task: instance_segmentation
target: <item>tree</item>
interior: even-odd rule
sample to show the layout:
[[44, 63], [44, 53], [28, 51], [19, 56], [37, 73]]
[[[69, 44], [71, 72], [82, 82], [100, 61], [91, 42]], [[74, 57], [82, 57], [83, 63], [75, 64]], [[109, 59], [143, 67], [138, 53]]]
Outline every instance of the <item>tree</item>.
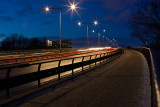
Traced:
[[16, 34], [11, 34], [10, 36], [5, 38], [2, 42], [1, 45], [1, 49], [4, 50], [19, 50], [26, 49], [28, 45], [28, 39], [23, 36], [24, 35]]
[[160, 49], [160, 0], [141, 0], [137, 5], [135, 9], [133, 11], [129, 17], [128, 24], [129, 22], [129, 27], [131, 28], [132, 32], [131, 36], [136, 37], [139, 39], [146, 45], [146, 42], [150, 47], [151, 45], [153, 46]]
[[41, 44], [42, 44], [40, 40], [39, 39], [35, 37], [36, 38], [32, 38], [30, 41], [29, 45], [29, 49], [41, 49]]

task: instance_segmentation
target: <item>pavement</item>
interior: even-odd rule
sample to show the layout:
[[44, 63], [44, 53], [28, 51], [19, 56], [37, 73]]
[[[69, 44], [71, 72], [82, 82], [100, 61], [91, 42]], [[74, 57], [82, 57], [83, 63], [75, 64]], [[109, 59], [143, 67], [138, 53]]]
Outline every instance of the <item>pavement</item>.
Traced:
[[56, 86], [54, 85], [44, 89], [40, 91], [34, 92], [26, 96], [19, 99], [15, 99], [8, 103], [2, 106], [8, 106], [15, 107], [13, 106], [26, 107], [151, 107], [151, 89], [150, 82], [149, 69], [146, 61], [143, 55], [135, 51], [131, 50], [125, 50], [125, 53], [119, 58], [109, 63], [92, 70], [89, 72], [84, 73], [73, 80], [68, 81]]

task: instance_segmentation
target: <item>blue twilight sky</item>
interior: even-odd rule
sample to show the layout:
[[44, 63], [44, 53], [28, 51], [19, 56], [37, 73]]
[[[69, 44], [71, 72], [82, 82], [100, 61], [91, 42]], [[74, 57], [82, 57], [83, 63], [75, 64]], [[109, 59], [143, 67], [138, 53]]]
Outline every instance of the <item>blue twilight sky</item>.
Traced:
[[[62, 11], [62, 39], [72, 39], [74, 44], [72, 45], [77, 45], [86, 44], [86, 25], [83, 25], [80, 27], [77, 25], [78, 21], [87, 22], [92, 22], [97, 19], [99, 22], [98, 28], [93, 25], [89, 25], [89, 37], [92, 45], [93, 43], [97, 41], [97, 34], [92, 32], [93, 29], [106, 30], [105, 37], [110, 38], [115, 38], [117, 41], [121, 46], [134, 45], [141, 45], [141, 43], [137, 40], [130, 37], [130, 30], [128, 29], [126, 21], [137, 0], [75, 0], [76, 4], [77, 3], [79, 2], [77, 12], [78, 10], [79, 15], [74, 12], [73, 16], [71, 11], [66, 12], [67, 8]], [[13, 33], [17, 33], [22, 34], [27, 37], [29, 38], [36, 37], [43, 38], [45, 37], [52, 40], [57, 38], [58, 40], [59, 36], [59, 14], [58, 12], [52, 13], [47, 14], [43, 12], [43, 8], [44, 6], [48, 6], [57, 8], [62, 7], [69, 4], [68, 0], [0, 0], [0, 34], [4, 34], [9, 35]], [[0, 41], [4, 39], [6, 37], [4, 36], [0, 36]], [[71, 3], [74, 0], [70, 0]]]

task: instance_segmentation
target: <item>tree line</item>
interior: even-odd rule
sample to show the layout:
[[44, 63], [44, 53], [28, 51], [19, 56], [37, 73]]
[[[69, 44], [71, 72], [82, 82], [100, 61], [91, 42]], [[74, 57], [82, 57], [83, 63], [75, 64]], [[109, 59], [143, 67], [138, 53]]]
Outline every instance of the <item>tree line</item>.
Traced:
[[30, 39], [25, 37], [21, 34], [15, 33], [16, 34], [11, 34], [11, 35], [2, 40], [0, 48], [2, 50], [20, 50], [35, 49], [39, 49], [46, 48], [46, 44], [44, 39], [44, 41], [42, 41], [39, 39], [35, 37]]
[[148, 47], [157, 48], [155, 49], [160, 49], [160, 0], [140, 0], [136, 5], [131, 14], [128, 21], [129, 27], [132, 31], [131, 36], [134, 37], [135, 37], [142, 41], [142, 43]]

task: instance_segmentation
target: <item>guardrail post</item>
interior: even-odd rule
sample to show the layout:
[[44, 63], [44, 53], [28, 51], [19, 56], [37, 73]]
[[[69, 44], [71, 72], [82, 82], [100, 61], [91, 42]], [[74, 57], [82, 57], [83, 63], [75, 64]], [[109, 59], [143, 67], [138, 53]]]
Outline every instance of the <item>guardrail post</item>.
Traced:
[[82, 58], [82, 70], [83, 72], [83, 68], [84, 56]]
[[101, 63], [101, 53], [100, 55], [100, 65]]
[[111, 60], [111, 52], [109, 52], [109, 57], [110, 55], [109, 60]]
[[74, 57], [72, 60], [72, 77], [74, 75], [74, 71], [73, 67], [74, 61]]
[[38, 87], [40, 87], [40, 74], [41, 62], [38, 67]]
[[105, 60], [106, 53], [104, 53], [104, 57], [103, 62], [105, 62], [106, 58]]
[[[96, 54], [95, 59], [96, 60], [97, 56]], [[95, 62], [95, 67], [96, 65], [96, 61]]]
[[6, 80], [7, 78], [7, 84], [6, 95], [8, 99], [10, 97], [9, 90], [9, 80], [11, 68], [10, 67], [7, 71]]
[[[91, 57], [90, 55], [90, 63], [91, 61], [92, 55]], [[91, 64], [89, 66], [91, 69]]]
[[59, 67], [58, 74], [58, 78], [60, 81], [60, 68], [61, 60], [59, 60], [58, 69]]

